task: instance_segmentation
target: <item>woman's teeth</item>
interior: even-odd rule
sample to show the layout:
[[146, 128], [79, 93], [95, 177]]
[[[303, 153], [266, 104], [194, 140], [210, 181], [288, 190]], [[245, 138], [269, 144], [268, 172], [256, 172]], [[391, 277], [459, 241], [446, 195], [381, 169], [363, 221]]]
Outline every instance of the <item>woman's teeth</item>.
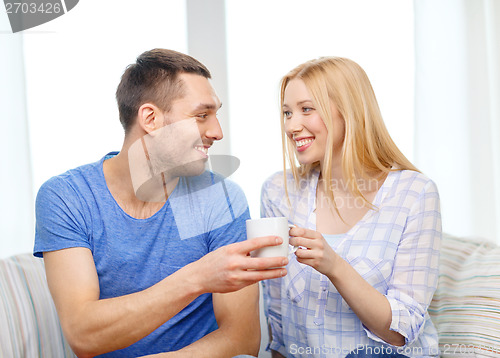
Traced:
[[299, 141], [296, 141], [296, 145], [297, 147], [301, 147], [307, 144], [312, 142], [315, 139], [309, 138], [307, 139], [303, 139]]

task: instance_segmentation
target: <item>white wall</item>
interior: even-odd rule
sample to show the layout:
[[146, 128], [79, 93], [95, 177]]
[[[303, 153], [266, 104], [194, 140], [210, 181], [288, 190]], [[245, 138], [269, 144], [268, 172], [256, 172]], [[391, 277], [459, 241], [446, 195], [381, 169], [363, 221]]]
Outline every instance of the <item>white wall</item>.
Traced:
[[439, 189], [444, 232], [460, 236], [476, 236], [500, 243], [500, 27], [500, 2], [485, 0], [444, 0], [437, 2], [430, 0], [419, 0], [416, 4], [416, 116], [416, 164], [435, 181]]
[[9, 34], [10, 27], [6, 13], [0, 13], [0, 47], [2, 51], [0, 58], [0, 123], [2, 124], [0, 134], [0, 258], [31, 250], [34, 224], [32, 181], [32, 174], [30, 156], [30, 145], [28, 139], [27, 110], [25, 96], [25, 81], [23, 47], [22, 36]]

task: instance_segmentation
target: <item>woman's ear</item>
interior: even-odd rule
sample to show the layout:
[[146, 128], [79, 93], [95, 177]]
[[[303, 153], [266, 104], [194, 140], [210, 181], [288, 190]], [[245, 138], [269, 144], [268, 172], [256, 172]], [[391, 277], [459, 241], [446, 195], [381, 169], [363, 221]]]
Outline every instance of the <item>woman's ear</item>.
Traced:
[[150, 103], [145, 103], [139, 107], [137, 120], [138, 124], [145, 132], [149, 134], [157, 129], [161, 127], [161, 112], [159, 108], [154, 105]]

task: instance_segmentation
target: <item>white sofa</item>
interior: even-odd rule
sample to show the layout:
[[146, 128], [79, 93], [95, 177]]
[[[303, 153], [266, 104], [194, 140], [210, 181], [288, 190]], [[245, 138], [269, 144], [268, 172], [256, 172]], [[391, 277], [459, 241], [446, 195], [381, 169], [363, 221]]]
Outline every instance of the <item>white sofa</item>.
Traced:
[[[440, 337], [440, 346], [443, 357], [500, 357], [500, 247], [484, 241], [460, 238], [444, 235], [442, 243], [439, 285], [429, 310], [430, 314], [438, 329]], [[63, 336], [54, 306], [47, 287], [43, 262], [27, 253], [0, 260], [0, 358], [33, 358], [37, 357], [56, 358], [75, 357]]]

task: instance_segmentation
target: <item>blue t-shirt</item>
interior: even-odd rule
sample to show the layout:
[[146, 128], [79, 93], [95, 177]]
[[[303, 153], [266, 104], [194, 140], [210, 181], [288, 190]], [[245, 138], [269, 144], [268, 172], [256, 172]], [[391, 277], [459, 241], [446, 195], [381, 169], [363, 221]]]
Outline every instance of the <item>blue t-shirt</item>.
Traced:
[[[233, 182], [207, 171], [197, 177], [182, 177], [166, 203], [157, 213], [146, 219], [136, 219], [124, 212], [114, 199], [106, 184], [103, 172], [103, 162], [109, 155], [97, 162], [82, 166], [50, 179], [40, 187], [36, 201], [36, 227], [34, 255], [41, 258], [43, 252], [75, 247], [84, 247], [91, 250], [98, 274], [101, 299], [125, 295], [146, 289], [184, 266], [225, 245], [246, 239], [245, 220], [249, 218], [248, 206], [242, 190]], [[205, 294], [198, 297], [179, 313], [145, 338], [124, 349], [106, 354], [101, 357], [129, 357], [178, 350], [198, 340], [217, 328], [211, 294]]]

